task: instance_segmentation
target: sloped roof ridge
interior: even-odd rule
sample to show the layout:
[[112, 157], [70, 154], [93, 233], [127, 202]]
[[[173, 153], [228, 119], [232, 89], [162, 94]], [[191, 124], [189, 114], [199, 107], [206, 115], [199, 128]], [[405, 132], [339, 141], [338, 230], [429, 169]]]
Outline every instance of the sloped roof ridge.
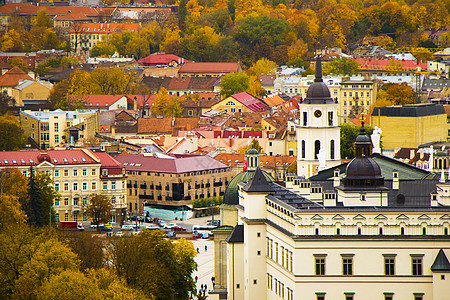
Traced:
[[450, 264], [442, 248], [440, 250], [436, 258], [431, 267], [431, 271], [436, 272], [442, 271], [446, 271], [446, 272], [450, 271]]

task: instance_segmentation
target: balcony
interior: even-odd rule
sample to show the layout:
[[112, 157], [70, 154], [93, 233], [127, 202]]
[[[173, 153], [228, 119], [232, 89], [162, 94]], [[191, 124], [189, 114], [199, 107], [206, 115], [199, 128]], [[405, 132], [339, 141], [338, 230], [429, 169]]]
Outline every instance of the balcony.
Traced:
[[206, 187], [205, 186], [202, 182], [201, 187], [202, 188]]
[[218, 187], [223, 185], [223, 182], [221, 181], [217, 182], [214, 182], [213, 185], [214, 187]]
[[141, 184], [140, 187], [142, 189], [147, 189], [147, 185], [145, 184]]
[[168, 184], [165, 188], [166, 191], [169, 191], [170, 190], [170, 186]]
[[127, 188], [132, 188], [132, 184], [131, 183], [127, 183]]
[[221, 196], [223, 196], [225, 192], [222, 191], [218, 194]]
[[205, 186], [207, 188], [209, 188], [211, 186], [210, 183], [206, 183]]
[[195, 189], [199, 189], [200, 187], [200, 185], [199, 184], [195, 184]]
[[156, 185], [155, 188], [157, 190], [162, 190], [162, 186], [160, 185]]
[[157, 197], [158, 198], [156, 199], [161, 201], [162, 200], [162, 196], [161, 195]]
[[150, 189], [154, 190], [152, 189], [154, 189], [154, 185], [152, 183], [150, 186]]
[[137, 184], [133, 184], [133, 187], [136, 188], [139, 186]]
[[154, 200], [154, 195], [144, 195], [140, 194], [139, 197], [139, 199], [152, 200]]

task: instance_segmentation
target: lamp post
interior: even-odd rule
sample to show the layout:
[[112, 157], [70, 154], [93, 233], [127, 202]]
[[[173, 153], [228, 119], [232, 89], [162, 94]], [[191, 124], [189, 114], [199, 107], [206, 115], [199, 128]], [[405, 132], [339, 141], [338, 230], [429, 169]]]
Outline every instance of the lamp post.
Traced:
[[211, 205], [212, 211], [211, 209], [212, 213], [212, 224], [214, 224], [214, 208], [215, 202], [213, 201], [212, 200]]

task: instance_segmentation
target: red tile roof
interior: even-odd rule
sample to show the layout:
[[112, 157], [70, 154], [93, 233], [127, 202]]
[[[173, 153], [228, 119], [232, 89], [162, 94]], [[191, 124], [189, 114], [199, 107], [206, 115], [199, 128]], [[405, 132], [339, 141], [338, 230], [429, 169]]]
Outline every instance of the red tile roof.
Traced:
[[138, 133], [141, 134], [168, 134], [172, 132], [172, 119], [170, 118], [139, 118], [138, 121]]
[[395, 69], [400, 66], [403, 70], [414, 71], [419, 67], [423, 71], [427, 70], [427, 63], [416, 63], [415, 61], [407, 60], [398, 60], [386, 59], [382, 60], [370, 59], [364, 59], [360, 58], [355, 60], [360, 64], [360, 69], [365, 70], [390, 70]]
[[175, 158], [171, 159], [167, 158], [159, 158], [152, 156], [146, 156], [143, 154], [128, 155], [130, 154], [121, 154], [115, 158], [123, 164], [127, 171], [144, 171], [149, 172], [172, 173], [181, 173], [192, 172], [216, 169], [226, 169], [228, 166], [208, 156], [195, 155], [189, 156], [185, 156], [181, 158]]
[[239, 63], [227, 62], [189, 62], [191, 63], [186, 63], [182, 66], [178, 72], [179, 74], [188, 73], [225, 73], [238, 72], [240, 68]]
[[[70, 150], [36, 150], [8, 151], [0, 152], [0, 167], [18, 167], [23, 166], [38, 165], [45, 161], [54, 165], [74, 165], [97, 164], [101, 164], [102, 166], [109, 167], [113, 166], [114, 160], [106, 153], [93, 152], [87, 149], [74, 149]], [[121, 166], [117, 161], [115, 167], [121, 167]]]
[[15, 86], [19, 84], [19, 81], [24, 80], [35, 80], [22, 70], [19, 67], [15, 66], [0, 77], [0, 86]]
[[283, 99], [276, 94], [269, 94], [271, 95], [266, 95], [268, 96], [264, 98], [264, 102], [270, 106], [271, 107], [272, 107], [284, 104], [285, 102]]
[[156, 96], [155, 94], [151, 95], [134, 95], [128, 94], [130, 95], [123, 95], [127, 98], [127, 102], [131, 105], [134, 105], [134, 98], [136, 98], [138, 108], [142, 108], [145, 101], [145, 108], [149, 108], [151, 107], [153, 102], [156, 98]]
[[146, 66], [164, 65], [168, 65], [172, 62], [176, 62], [177, 64], [181, 64], [185, 62], [189, 62], [191, 61], [184, 60], [184, 58], [171, 54], [159, 53], [155, 53], [146, 57], [139, 60], [138, 59], [138, 64]]
[[102, 34], [112, 34], [110, 33], [125, 31], [138, 32], [141, 26], [137, 23], [77, 23], [79, 27], [75, 29], [72, 25], [70, 32], [73, 33], [87, 33], [91, 34], [95, 33]]
[[270, 109], [270, 108], [267, 104], [251, 95], [245, 92], [241, 92], [243, 93], [238, 93], [230, 96], [253, 111], [256, 112], [264, 111]]
[[[265, 168], [269, 168], [273, 169], [275, 165], [276, 167], [280, 167], [284, 164], [290, 165], [296, 162], [296, 156], [276, 156], [260, 155], [260, 166], [263, 170]], [[230, 166], [239, 165], [243, 165], [245, 161], [245, 157], [244, 154], [238, 154], [222, 153], [215, 156], [215, 159], [221, 162]]]

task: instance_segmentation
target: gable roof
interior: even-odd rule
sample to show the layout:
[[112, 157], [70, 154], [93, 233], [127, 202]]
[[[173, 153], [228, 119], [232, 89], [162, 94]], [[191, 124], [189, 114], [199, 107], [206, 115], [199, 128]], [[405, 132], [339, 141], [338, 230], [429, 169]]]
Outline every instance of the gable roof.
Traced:
[[178, 72], [179, 74], [188, 73], [228, 73], [237, 72], [241, 69], [239, 63], [233, 62], [187, 62], [182, 66]]
[[181, 64], [186, 62], [190, 62], [191, 61], [187, 61], [180, 57], [176, 55], [171, 54], [159, 53], [154, 53], [152, 54], [139, 60], [138, 59], [138, 64], [146, 66], [157, 65], [167, 65], [171, 63], [172, 62], [176, 62], [177, 64]]
[[[239, 93], [229, 96], [232, 98], [238, 101], [245, 106], [251, 110], [255, 112], [258, 112], [267, 110], [270, 108], [267, 104], [246, 92], [241, 92], [243, 93]], [[228, 97], [223, 101], [227, 101]]]
[[125, 96], [122, 95], [69, 95], [69, 99], [75, 99], [79, 97], [80, 97], [86, 102], [86, 106], [90, 108], [108, 108], [112, 105], [119, 100]]
[[15, 66], [0, 77], [0, 86], [14, 86], [18, 85], [20, 81], [27, 80], [35, 81], [34, 80], [34, 79], [21, 69], [19, 67]]
[[236, 225], [233, 230], [230, 234], [226, 239], [227, 243], [243, 243], [244, 241], [244, 225]]
[[284, 104], [285, 102], [281, 97], [276, 94], [269, 94], [271, 95], [266, 95], [268, 96], [264, 98], [264, 102], [270, 106], [271, 107], [278, 106]]
[[365, 59], [359, 58], [354, 60], [360, 65], [360, 69], [365, 70], [391, 70], [397, 68], [410, 71], [416, 71], [418, 67], [423, 71], [427, 71], [427, 63], [416, 63], [416, 61], [406, 60], [402, 60], [384, 59], [380, 60], [374, 59]]

